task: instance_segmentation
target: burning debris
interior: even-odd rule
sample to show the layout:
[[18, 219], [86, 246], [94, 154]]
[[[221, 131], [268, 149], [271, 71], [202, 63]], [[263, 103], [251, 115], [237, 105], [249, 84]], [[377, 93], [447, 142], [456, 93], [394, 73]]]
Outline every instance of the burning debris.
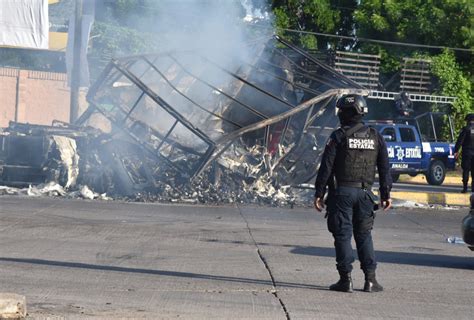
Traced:
[[56, 182], [68, 190], [75, 190], [82, 186], [89, 186], [96, 193], [142, 200], [209, 202], [291, 203], [296, 200], [287, 187], [306, 182], [314, 178], [325, 141], [338, 122], [335, 116], [334, 101], [340, 94], [353, 93], [368, 94], [361, 87], [310, 55], [277, 37], [266, 43], [252, 45], [252, 54], [246, 58], [236, 54], [227, 56], [225, 60], [197, 52], [175, 52], [129, 57], [112, 61], [88, 94], [89, 108], [73, 126], [57, 122], [50, 127], [13, 123], [1, 134], [2, 148], [0, 155], [2, 183], [10, 185], [23, 185]]

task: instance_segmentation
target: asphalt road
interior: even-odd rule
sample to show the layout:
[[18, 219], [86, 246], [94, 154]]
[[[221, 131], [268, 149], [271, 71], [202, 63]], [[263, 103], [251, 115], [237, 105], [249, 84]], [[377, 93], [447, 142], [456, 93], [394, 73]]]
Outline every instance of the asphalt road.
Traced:
[[363, 276], [356, 263], [353, 275], [357, 291], [351, 294], [327, 291], [327, 287], [337, 279], [332, 242], [322, 215], [303, 208], [290, 209], [251, 207], [221, 207], [124, 203], [118, 202], [86, 201], [43, 198], [0, 197], [0, 291], [26, 295], [29, 319], [142, 319], [453, 319], [473, 319], [474, 254], [463, 245], [446, 243], [446, 236], [459, 235], [461, 218], [467, 214], [466, 210], [391, 210], [377, 215], [374, 237], [379, 263], [378, 278], [385, 288], [385, 292], [370, 294], [362, 292]]

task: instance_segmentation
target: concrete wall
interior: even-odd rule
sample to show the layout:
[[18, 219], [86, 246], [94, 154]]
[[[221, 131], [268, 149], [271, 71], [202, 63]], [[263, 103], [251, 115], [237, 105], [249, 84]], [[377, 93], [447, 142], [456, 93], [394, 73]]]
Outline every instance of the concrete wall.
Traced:
[[67, 83], [67, 74], [38, 71], [26, 70], [21, 70], [9, 68], [0, 68], [0, 127], [6, 127], [10, 121], [25, 122], [35, 124], [41, 124], [50, 125], [54, 119], [69, 122], [70, 93]]

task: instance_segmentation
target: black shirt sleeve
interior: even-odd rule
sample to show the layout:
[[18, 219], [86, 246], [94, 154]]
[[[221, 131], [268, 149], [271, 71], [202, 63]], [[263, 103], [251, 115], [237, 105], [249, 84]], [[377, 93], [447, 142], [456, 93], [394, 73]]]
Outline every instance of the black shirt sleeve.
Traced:
[[323, 153], [321, 162], [315, 184], [315, 198], [323, 198], [325, 193], [329, 178], [330, 178], [333, 172], [334, 165], [336, 154], [337, 147], [339, 139], [338, 138], [337, 130], [332, 133], [327, 142], [325, 149]]
[[455, 145], [454, 152], [455, 153], [459, 152], [460, 149], [464, 141], [466, 135], [467, 129], [465, 126], [461, 131], [458, 137]]
[[392, 179], [390, 173], [389, 161], [388, 157], [388, 153], [386, 144], [381, 134], [377, 131], [378, 146], [379, 144], [377, 159], [377, 166], [379, 178], [379, 186], [380, 196], [382, 200], [386, 200], [390, 198], [390, 193], [392, 186]]

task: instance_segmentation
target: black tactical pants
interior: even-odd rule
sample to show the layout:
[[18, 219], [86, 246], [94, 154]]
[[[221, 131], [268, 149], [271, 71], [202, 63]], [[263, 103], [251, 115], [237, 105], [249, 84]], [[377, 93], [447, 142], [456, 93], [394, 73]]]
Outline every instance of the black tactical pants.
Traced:
[[471, 192], [474, 192], [474, 156], [471, 152], [467, 152], [463, 151], [461, 166], [463, 170], [463, 176], [462, 178], [463, 186], [466, 190], [468, 186], [469, 174], [470, 171], [471, 175]]
[[352, 264], [354, 261], [353, 251], [351, 243], [353, 233], [355, 239], [359, 261], [364, 272], [376, 270], [376, 263], [371, 232], [373, 226], [375, 215], [374, 211], [375, 197], [371, 192], [360, 188], [350, 187], [340, 187], [328, 198], [328, 229], [333, 235], [335, 242], [337, 269], [342, 272], [347, 273], [352, 271]]

